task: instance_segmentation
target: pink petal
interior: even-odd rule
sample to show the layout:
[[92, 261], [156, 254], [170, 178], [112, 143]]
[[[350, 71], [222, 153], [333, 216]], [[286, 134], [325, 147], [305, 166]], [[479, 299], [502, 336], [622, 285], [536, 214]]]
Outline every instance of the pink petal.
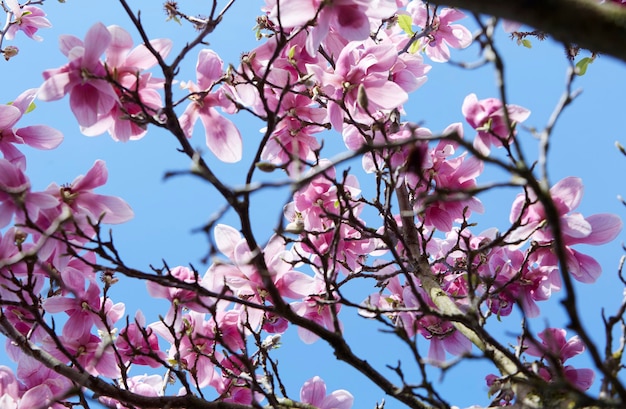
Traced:
[[450, 57], [450, 52], [448, 47], [445, 42], [440, 39], [438, 43], [434, 45], [428, 44], [425, 48], [425, 53], [432, 61], [437, 62], [441, 62], [441, 63], [449, 61]]
[[51, 297], [44, 300], [42, 306], [44, 310], [50, 313], [55, 313], [64, 312], [71, 309], [75, 308], [76, 304], [76, 300], [65, 297], [59, 296], [54, 296], [56, 297]]
[[182, 115], [180, 116], [179, 121], [180, 126], [187, 138], [191, 138], [193, 134], [193, 129], [196, 122], [199, 116], [199, 105], [195, 102], [191, 102], [186, 108]]
[[578, 281], [585, 283], [594, 283], [598, 278], [601, 275], [602, 269], [599, 263], [593, 258], [587, 255], [578, 252], [574, 250], [569, 250], [572, 252], [568, 256], [568, 267], [573, 277]]
[[37, 87], [27, 90], [23, 92], [13, 101], [12, 105], [20, 110], [24, 114], [28, 109], [30, 105], [34, 100], [38, 91]]
[[206, 135], [206, 143], [209, 148], [221, 161], [230, 163], [237, 162], [241, 159], [243, 149], [241, 135], [235, 125], [229, 120], [222, 116], [214, 108], [209, 108], [201, 111], [200, 115], [200, 119], [203, 123]]
[[348, 391], [344, 390], [338, 390], [334, 391], [323, 400], [320, 406], [321, 409], [349, 409], [352, 407], [354, 399], [352, 395]]
[[[117, 224], [126, 222], [134, 217], [134, 213], [128, 204], [120, 198], [113, 196], [108, 196], [89, 193], [81, 193], [79, 197], [81, 198], [81, 207], [85, 208], [98, 218], [104, 215], [101, 222], [109, 224]], [[94, 223], [96, 220], [92, 220]]]
[[21, 128], [16, 130], [16, 135], [23, 139], [24, 143], [34, 148], [47, 150], [57, 148], [63, 140], [63, 135], [60, 131], [45, 125], [34, 125]]
[[605, 244], [615, 239], [622, 229], [622, 221], [618, 216], [611, 214], [596, 214], [586, 218], [586, 220], [591, 226], [592, 230], [590, 235], [584, 238], [584, 240], [580, 240], [581, 243], [596, 245]]
[[49, 70], [43, 72], [45, 80], [39, 90], [38, 98], [44, 101], [51, 101], [60, 99], [64, 97], [72, 86], [72, 77], [68, 70], [67, 65], [59, 69]]
[[92, 168], [88, 171], [86, 175], [82, 175], [75, 179], [71, 186], [73, 190], [77, 191], [90, 190], [99, 187], [103, 185], [107, 182], [108, 177], [108, 173], [105, 162], [101, 160], [96, 160]]
[[234, 259], [234, 250], [236, 246], [242, 239], [241, 233], [233, 227], [226, 225], [222, 224], [218, 224], [214, 230], [214, 234], [216, 242], [217, 248], [226, 256], [230, 259]]
[[[133, 67], [139, 70], [145, 70], [150, 68], [155, 65], [157, 61], [153, 54], [142, 44], [131, 51], [126, 58], [125, 65], [129, 67]], [[149, 42], [155, 50], [164, 58], [168, 55], [173, 45], [172, 41], [168, 39], [156, 39]]]
[[315, 406], [319, 406], [326, 396], [326, 386], [323, 380], [320, 377], [316, 376], [305, 382], [301, 389], [300, 394], [300, 400], [311, 405]]
[[564, 368], [564, 372], [565, 376], [573, 385], [581, 390], [585, 391], [589, 389], [592, 385], [594, 381], [595, 377], [595, 372], [591, 369], [586, 368], [580, 369], [576, 369], [569, 365]]
[[428, 360], [434, 365], [440, 364], [445, 362], [445, 351], [443, 345], [443, 341], [433, 336], [430, 341], [430, 345], [428, 353]]
[[66, 57], [69, 56], [71, 50], [77, 47], [83, 47], [84, 45], [82, 40], [74, 36], [70, 35], [61, 35], [59, 38], [59, 46], [60, 50]]
[[470, 352], [472, 348], [472, 345], [468, 338], [464, 336], [458, 331], [454, 331], [451, 335], [447, 336], [443, 341], [445, 349], [450, 353], [456, 356], [461, 356]]
[[[86, 127], [96, 124], [99, 119], [99, 115], [108, 113], [113, 107], [116, 101], [111, 94], [113, 90], [109, 84], [102, 81], [96, 80], [85, 84], [74, 86], [71, 91], [70, 98], [70, 107], [80, 125]], [[101, 92], [104, 87], [105, 93]]]
[[112, 39], [112, 35], [109, 31], [103, 24], [98, 22], [91, 27], [85, 36], [84, 45], [84, 54], [82, 63], [82, 67], [90, 69], [98, 65], [100, 57], [109, 46]]
[[39, 384], [27, 390], [21, 398], [19, 402], [19, 408], [35, 408], [43, 406], [47, 406], [46, 404], [51, 401], [54, 396], [48, 385], [44, 384]]
[[530, 115], [530, 110], [520, 106], [511, 104], [507, 104], [507, 108], [509, 113], [509, 117], [511, 121], [518, 123], [525, 121]]
[[582, 214], [578, 213], [573, 213], [566, 215], [561, 218], [561, 226], [563, 234], [566, 238], [567, 244], [573, 244], [568, 240], [571, 236], [574, 240], [579, 239], [583, 239], [590, 235], [592, 231], [592, 227], [590, 223], [584, 218]]
[[7, 130], [13, 127], [22, 116], [22, 112], [16, 107], [9, 105], [0, 105], [0, 132]]
[[408, 95], [398, 84], [388, 81], [379, 86], [366, 86], [365, 90], [369, 101], [384, 109], [393, 109], [398, 107], [405, 103], [408, 99]]
[[572, 177], [568, 177], [563, 179], [553, 186], [550, 190], [552, 197], [567, 206], [567, 210], [572, 210], [578, 207], [582, 199], [583, 193], [583, 186], [581, 178]]
[[476, 94], [473, 93], [466, 96], [462, 105], [462, 113], [466, 119], [469, 124], [474, 128], [481, 126], [485, 118], [485, 113], [483, 108], [478, 102]]
[[572, 357], [579, 355], [585, 351], [585, 347], [583, 342], [578, 336], [574, 336], [568, 340], [566, 344], [561, 348], [560, 358], [563, 362]]
[[108, 31], [110, 34], [110, 43], [106, 50], [106, 58], [107, 64], [111, 67], [120, 67], [124, 62], [126, 55], [131, 49], [133, 46], [133, 39], [127, 31], [116, 25], [108, 26]]
[[223, 70], [223, 62], [214, 51], [207, 49], [203, 49], [199, 54], [196, 69], [198, 84], [202, 90], [207, 90], [222, 76]]
[[336, 6], [334, 12], [338, 25], [336, 28], [339, 34], [343, 36], [346, 40], [355, 41], [364, 40], [368, 38], [370, 34], [370, 25], [369, 20], [367, 17], [359, 7], [354, 5], [349, 5], [347, 6]]

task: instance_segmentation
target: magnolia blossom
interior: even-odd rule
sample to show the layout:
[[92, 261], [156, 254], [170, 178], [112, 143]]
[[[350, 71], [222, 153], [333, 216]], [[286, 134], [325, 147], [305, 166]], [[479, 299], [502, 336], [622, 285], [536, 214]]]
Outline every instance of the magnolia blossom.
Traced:
[[[138, 375], [127, 378], [120, 386], [125, 389], [127, 388], [129, 391], [141, 396], [150, 397], [157, 397], [163, 395], [164, 386], [164, 381], [161, 375], [149, 375], [145, 374], [143, 375]], [[126, 409], [128, 406], [112, 398], [103, 396], [97, 399], [108, 407], [119, 409]]]
[[89, 171], [84, 175], [79, 176], [71, 183], [60, 187], [53, 183], [45, 191], [59, 198], [63, 204], [68, 206], [72, 209], [74, 217], [78, 222], [85, 222], [88, 220], [94, 223], [100, 220], [104, 223], [114, 224], [126, 222], [132, 218], [134, 214], [129, 205], [124, 201], [117, 197], [97, 194], [92, 191], [96, 188], [102, 186], [107, 182], [108, 174], [105, 163], [101, 160], [97, 160]]
[[501, 101], [495, 98], [490, 98], [479, 101], [474, 93], [467, 95], [462, 106], [462, 112], [469, 124], [478, 132], [473, 146], [481, 153], [487, 155], [490, 151], [490, 145], [501, 147], [510, 143], [510, 139], [515, 134], [509, 129], [526, 120], [530, 114], [529, 110], [520, 106], [508, 104], [506, 105], [510, 127], [506, 119]]
[[337, 390], [327, 395], [326, 386], [325, 382], [319, 377], [315, 376], [304, 383], [300, 392], [300, 398], [301, 402], [308, 404], [319, 409], [350, 409], [352, 406], [354, 398], [347, 390]]
[[378, 44], [370, 39], [361, 42], [353, 41], [343, 48], [336, 61], [334, 70], [324, 71], [319, 66], [309, 65], [308, 68], [315, 77], [321, 88], [330, 99], [328, 103], [328, 111], [330, 122], [337, 131], [343, 131], [343, 122], [345, 114], [342, 108], [342, 104], [353, 117], [366, 123], [371, 123], [370, 115], [378, 110], [388, 112], [393, 109], [398, 108], [408, 100], [408, 94], [403, 88], [389, 79], [391, 69], [395, 66], [398, 59], [398, 52], [396, 46], [389, 40]]
[[35, 125], [17, 128], [15, 126], [20, 119], [31, 109], [31, 105], [36, 97], [37, 89], [28, 89], [18, 96], [11, 105], [0, 105], [0, 149], [5, 159], [19, 166], [22, 170], [26, 170], [26, 161], [24, 155], [14, 146], [18, 144], [25, 144], [33, 148], [47, 150], [53, 149], [60, 145], [63, 139], [62, 133], [55, 129], [45, 125]]
[[7, 40], [13, 40], [17, 31], [22, 31], [30, 38], [37, 41], [43, 40], [40, 36], [36, 35], [36, 32], [41, 28], [48, 28], [52, 26], [49, 20], [45, 18], [46, 14], [38, 7], [26, 5], [20, 6], [17, 0], [3, 0], [13, 14], [13, 18], [4, 35]]
[[[544, 358], [549, 357], [552, 359], [546, 359], [550, 366], [539, 368], [539, 375], [548, 381], [554, 379], [559, 373], [557, 369], [552, 367], [555, 361], [561, 366], [567, 360], [584, 352], [585, 347], [581, 339], [577, 335], [567, 340], [565, 338], [566, 332], [564, 329], [552, 328], [548, 328], [538, 335], [541, 340], [541, 343], [531, 340], [525, 340], [523, 347], [525, 353], [529, 355]], [[589, 389], [593, 383], [595, 376], [593, 369], [576, 369], [570, 365], [561, 368], [564, 377], [574, 386], [583, 391]]]
[[196, 67], [197, 83], [188, 82], [183, 86], [191, 92], [189, 97], [191, 101], [179, 119], [181, 127], [187, 137], [192, 137], [193, 128], [198, 118], [202, 122], [205, 133], [207, 147], [221, 160], [225, 162], [236, 162], [241, 159], [243, 146], [241, 136], [238, 129], [230, 120], [219, 114], [214, 107], [219, 106], [232, 112], [233, 104], [226, 96], [223, 91], [214, 89], [223, 74], [223, 62], [213, 50], [204, 49], [199, 53]]
[[93, 126], [99, 119], [99, 115], [110, 111], [119, 99], [112, 86], [105, 80], [107, 72], [100, 58], [111, 42], [111, 33], [103, 24], [97, 23], [89, 29], [83, 41], [73, 36], [61, 36], [60, 43], [61, 52], [68, 57], [69, 62], [61, 68], [46, 70], [43, 74], [45, 80], [40, 89], [39, 98], [45, 101], [57, 100], [70, 93], [70, 107], [80, 125], [84, 127]]
[[433, 8], [429, 7], [420, 0], [413, 0], [407, 6], [407, 12], [411, 15], [414, 24], [425, 29], [428, 34], [423, 40], [423, 48], [426, 54], [432, 61], [439, 62], [447, 62], [450, 58], [450, 52], [448, 46], [457, 49], [462, 49], [468, 47], [472, 41], [472, 34], [468, 29], [461, 25], [452, 23], [465, 17], [465, 14], [455, 9], [448, 8], [444, 8], [435, 13]]
[[[144, 71], [156, 64], [156, 59], [143, 44], [132, 50], [132, 39], [126, 31], [117, 26], [105, 27], [102, 23], [97, 23], [89, 29], [83, 41], [73, 36], [62, 36], [60, 43], [61, 50], [69, 59], [68, 63], [60, 68], [47, 70], [43, 74], [45, 80], [40, 89], [39, 98], [46, 101], [59, 99], [70, 93], [70, 106], [84, 134], [89, 136], [98, 135], [108, 130], [114, 140], [126, 141], [142, 137], [145, 133], [145, 127], [148, 122], [143, 110], [155, 112], [161, 107], [161, 100], [157, 90], [161, 84]], [[171, 40], [153, 40], [149, 43], [162, 57], [166, 56], [172, 45]], [[102, 62], [99, 58], [106, 52], [106, 61]]]
[[[622, 222], [618, 216], [610, 214], [598, 214], [586, 217], [579, 213], [574, 211], [579, 205], [582, 199], [583, 191], [582, 179], [569, 177], [560, 181], [550, 189], [550, 194], [558, 213], [562, 241], [566, 255], [568, 269], [573, 278], [584, 283], [594, 283], [602, 271], [600, 264], [594, 258], [574, 250], [571, 246], [578, 244], [585, 244], [598, 245], [610, 242], [618, 235], [622, 228]], [[531, 190], [527, 196], [523, 194], [518, 195], [514, 202], [511, 210], [510, 219], [512, 223], [519, 221], [520, 225], [509, 238], [512, 242], [531, 239], [540, 244], [550, 244], [554, 239], [554, 234], [550, 226], [545, 225], [546, 217], [543, 205], [538, 202], [535, 194]], [[555, 254], [545, 245], [533, 252], [531, 261], [540, 266], [559, 265]]]
[[32, 192], [30, 182], [21, 168], [3, 158], [0, 158], [0, 228], [7, 226], [11, 221], [15, 214], [19, 220], [24, 220], [27, 216], [32, 219], [36, 219], [42, 210], [54, 208], [60, 203], [54, 196], [45, 192]]
[[[115, 91], [118, 96], [118, 103], [114, 104], [110, 111], [103, 111], [98, 113], [98, 120], [94, 125], [82, 127], [81, 131], [88, 136], [95, 136], [107, 131], [114, 140], [123, 142], [139, 139], [145, 135], [147, 122], [145, 110], [154, 114], [161, 108], [162, 104], [159, 92], [163, 81], [152, 78], [151, 73], [145, 72], [158, 62], [155, 57], [143, 43], [133, 49], [133, 40], [129, 33], [120, 27], [113, 25], [106, 28], [111, 35], [111, 41], [105, 52], [105, 65], [110, 77], [116, 84]], [[156, 39], [150, 41], [150, 45], [163, 59], [167, 56], [172, 46], [172, 41], [168, 39]]]
[[325, 2], [321, 0], [266, 0], [268, 15], [273, 21], [285, 28], [297, 28], [315, 20], [307, 37], [307, 50], [310, 55], [315, 55], [319, 46], [331, 32], [346, 40], [351, 41], [365, 40], [370, 34], [370, 27], [372, 22], [392, 17], [397, 10], [396, 0], [338, 0], [331, 2]]

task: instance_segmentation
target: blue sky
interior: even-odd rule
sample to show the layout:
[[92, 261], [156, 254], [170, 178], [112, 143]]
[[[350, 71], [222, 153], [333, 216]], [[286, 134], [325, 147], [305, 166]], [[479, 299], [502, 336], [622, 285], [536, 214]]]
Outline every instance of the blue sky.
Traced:
[[[65, 100], [49, 103], [41, 102], [20, 124], [46, 123], [65, 133], [65, 142], [56, 151], [42, 152], [27, 149], [28, 174], [35, 187], [43, 190], [50, 182], [67, 183], [88, 170], [96, 159], [105, 159], [109, 169], [109, 184], [99, 192], [122, 196], [133, 208], [137, 216], [131, 222], [114, 228], [115, 240], [126, 263], [145, 270], [165, 259], [170, 266], [193, 264], [202, 272], [206, 267], [199, 262], [206, 252], [206, 237], [190, 232], [207, 220], [223, 203], [214, 190], [192, 178], [180, 177], [163, 181], [164, 171], [187, 169], [190, 162], [176, 150], [175, 139], [153, 128], [143, 140], [125, 144], [113, 142], [107, 135], [91, 138], [82, 136]], [[554, 131], [549, 167], [552, 184], [569, 175], [581, 177], [585, 185], [585, 196], [579, 210], [582, 214], [607, 213], [624, 214], [624, 208], [615, 197], [626, 194], [626, 188], [622, 176], [626, 170], [626, 161], [613, 145], [616, 140], [626, 144], [623, 114], [625, 88], [623, 64], [601, 55], [590, 67], [587, 74], [576, 81], [575, 87], [584, 89], [577, 101], [566, 110]], [[0, 62], [3, 83], [1, 101], [10, 101], [25, 89], [40, 86], [42, 69], [58, 67], [67, 61], [57, 48], [57, 35], [69, 33], [81, 38], [95, 21], [120, 25], [137, 37], [121, 7], [116, 1], [49, 3], [44, 7], [54, 27], [39, 33], [46, 39], [40, 43], [31, 42], [20, 33], [15, 43], [21, 50], [20, 56], [8, 62]], [[564, 89], [566, 63], [562, 47], [549, 40], [542, 42], [534, 39], [532, 49], [517, 46], [500, 30], [496, 40], [505, 58], [509, 102], [527, 107], [532, 113], [525, 125], [542, 129]], [[428, 82], [411, 96], [404, 119], [421, 123], [435, 132], [443, 130], [450, 123], [463, 121], [461, 105], [466, 95], [474, 91], [480, 99], [498, 96], [493, 68], [489, 67], [469, 71], [448, 65], [433, 63]], [[355, 408], [371, 407], [384, 396], [358, 373], [338, 362], [322, 342], [309, 346], [300, 343], [293, 329], [284, 335], [284, 345], [277, 353], [291, 392], [295, 397], [302, 382], [317, 374], [327, 381], [329, 390], [344, 388], [356, 395]], [[611, 314], [621, 301], [623, 288], [616, 275], [624, 233], [613, 242], [600, 248], [588, 247], [580, 250], [596, 257], [604, 267], [604, 274], [594, 286], [579, 286], [580, 309], [585, 323], [598, 340], [602, 339], [600, 312], [603, 307]], [[261, 1], [238, 1], [208, 42], [226, 62], [236, 65], [241, 52], [255, 47], [253, 28]], [[378, 333], [373, 323], [357, 318], [344, 317], [347, 337], [354, 342], [355, 349], [393, 378], [392, 372], [383, 368], [385, 364], [394, 365], [406, 352], [395, 347], [389, 337]], [[442, 394], [455, 404], [487, 403], [484, 376], [490, 372], [483, 366], [462, 365], [446, 374]], [[133, 7], [142, 9], [142, 19], [151, 38], [168, 37], [174, 40], [174, 53], [195, 33], [188, 25], [167, 22], [159, 2], [134, 1]], [[208, 161], [229, 184], [238, 185], [245, 179], [242, 171], [250, 161], [254, 144], [259, 140], [261, 124], [245, 114], [234, 119], [244, 137], [244, 159], [240, 165], [223, 165], [208, 154]], [[289, 199], [287, 189], [256, 194], [253, 204], [256, 214], [254, 227], [261, 241], [268, 238], [280, 217], [282, 205]], [[142, 283], [126, 283], [113, 291], [113, 296], [127, 303], [127, 314], [132, 315], [140, 307], [151, 321], [168, 308], [165, 304], [149, 299]], [[508, 190], [491, 193], [481, 197], [486, 209], [475, 231], [506, 224], [511, 203], [518, 191]], [[541, 317], [533, 320], [532, 327], [539, 330], [545, 325], [558, 326], [564, 323], [557, 295]], [[194, 64], [197, 53], [193, 53], [182, 69], [180, 80], [195, 80]], [[521, 132], [527, 157], [536, 158], [537, 143], [529, 133]], [[477, 46], [462, 52], [452, 52], [454, 61], [474, 61], [478, 56]], [[326, 146], [342, 147], [340, 135], [330, 132], [324, 135]], [[481, 181], [506, 180], [505, 176], [488, 169]], [[510, 316], [503, 327], [513, 332], [519, 324], [520, 316]], [[193, 140], [197, 147], [203, 147], [203, 135], [199, 130]], [[361, 179], [364, 194], [373, 191], [371, 185]], [[388, 399], [386, 409], [401, 407]], [[224, 222], [235, 224], [233, 216], [228, 214]], [[354, 169], [361, 167], [358, 160], [348, 164]], [[581, 367], [587, 364], [583, 358], [573, 363]], [[433, 371], [433, 382], [439, 378], [439, 371]], [[474, 27], [469, 17], [466, 21], [470, 28]], [[199, 9], [190, 13], [204, 13]]]

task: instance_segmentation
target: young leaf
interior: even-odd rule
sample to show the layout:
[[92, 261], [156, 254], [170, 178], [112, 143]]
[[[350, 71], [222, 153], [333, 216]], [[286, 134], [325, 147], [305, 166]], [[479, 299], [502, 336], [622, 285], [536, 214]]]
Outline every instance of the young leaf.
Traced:
[[588, 66], [593, 62], [593, 58], [587, 57], [585, 57], [576, 63], [576, 65], [577, 75], [582, 76], [586, 73]]
[[413, 29], [412, 28], [412, 20], [411, 16], [402, 14], [401, 14], [397, 16], [397, 18], [398, 24], [403, 31], [409, 35], [413, 35], [414, 33]]

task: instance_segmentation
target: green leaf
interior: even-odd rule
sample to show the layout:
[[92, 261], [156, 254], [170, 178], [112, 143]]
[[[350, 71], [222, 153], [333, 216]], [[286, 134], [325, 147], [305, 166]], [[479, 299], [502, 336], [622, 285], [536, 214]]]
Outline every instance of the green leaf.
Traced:
[[412, 54], [413, 54], [417, 53], [420, 49], [421, 45], [421, 42], [418, 40], [412, 43], [408, 51]]
[[27, 108], [25, 112], [25, 114], [32, 112], [36, 107], [36, 104], [33, 102], [31, 102]]
[[402, 14], [401, 14], [397, 16], [397, 18], [398, 24], [403, 31], [407, 34], [413, 36], [414, 32], [412, 28], [412, 20], [411, 16]]
[[593, 58], [587, 57], [585, 57], [576, 63], [576, 74], [580, 76], [586, 75], [585, 74], [589, 65], [593, 62]]
[[532, 48], [532, 44], [530, 40], [528, 39], [523, 39], [521, 42], [522, 45], [527, 48]]
[[294, 60], [295, 53], [296, 49], [296, 47], [295, 45], [291, 47], [288, 52], [288, 59], [290, 60]]

